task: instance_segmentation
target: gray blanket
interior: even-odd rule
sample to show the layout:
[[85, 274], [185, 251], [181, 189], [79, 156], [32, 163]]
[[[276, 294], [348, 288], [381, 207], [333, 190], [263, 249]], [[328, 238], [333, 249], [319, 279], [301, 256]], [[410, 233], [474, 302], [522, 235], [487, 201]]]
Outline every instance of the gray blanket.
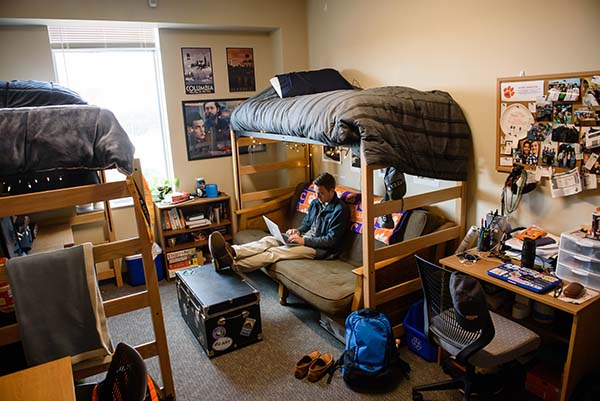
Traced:
[[28, 365], [32, 366], [66, 356], [71, 356], [73, 364], [91, 358], [109, 355], [113, 349], [108, 334], [102, 300], [96, 281], [92, 247], [90, 242], [76, 247], [9, 259], [6, 266], [15, 303], [16, 314], [23, 347]]
[[231, 116], [231, 127], [236, 131], [260, 131], [309, 138], [330, 146], [356, 146], [363, 142], [367, 163], [393, 166], [408, 174], [448, 180], [467, 181], [468, 162], [471, 152], [472, 140], [469, 126], [460, 108], [448, 93], [441, 91], [424, 92], [404, 87], [383, 87], [363, 90], [341, 90], [280, 99], [271, 87], [238, 106]]
[[9, 108], [0, 109], [0, 176], [6, 176], [64, 169], [88, 169], [92, 170], [117, 168], [123, 173], [129, 175], [133, 173], [133, 163], [134, 147], [127, 135], [113, 114], [108, 110], [93, 106], [83, 105], [62, 105], [56, 106]]

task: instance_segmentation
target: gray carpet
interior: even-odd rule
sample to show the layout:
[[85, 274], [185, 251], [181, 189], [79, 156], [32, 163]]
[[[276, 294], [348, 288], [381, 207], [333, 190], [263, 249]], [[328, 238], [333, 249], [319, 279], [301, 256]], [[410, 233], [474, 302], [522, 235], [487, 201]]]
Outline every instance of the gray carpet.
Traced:
[[[435, 363], [428, 363], [403, 346], [401, 355], [412, 367], [410, 380], [403, 380], [394, 391], [386, 394], [362, 394], [354, 392], [346, 387], [339, 370], [335, 375], [331, 384], [327, 385], [325, 378], [316, 383], [294, 378], [293, 373], [295, 363], [306, 353], [315, 349], [332, 352], [335, 358], [343, 352], [343, 344], [318, 325], [319, 313], [305, 306], [283, 306], [278, 303], [276, 284], [260, 271], [248, 275], [261, 292], [261, 311], [264, 340], [213, 359], [207, 357], [182, 318], [178, 307], [175, 283], [163, 281], [160, 285], [164, 315], [177, 398], [180, 401], [221, 400], [273, 400], [311, 401], [324, 399], [331, 400], [411, 400], [411, 389], [413, 385], [433, 382], [446, 377]], [[114, 344], [123, 341], [133, 345], [153, 340], [148, 310], [139, 310], [109, 319], [109, 329]], [[140, 287], [118, 289], [112, 284], [102, 284], [101, 289], [105, 299], [135, 291]], [[426, 394], [426, 400], [460, 400], [461, 396], [457, 391]], [[157, 357], [146, 361], [150, 372], [160, 383]]]

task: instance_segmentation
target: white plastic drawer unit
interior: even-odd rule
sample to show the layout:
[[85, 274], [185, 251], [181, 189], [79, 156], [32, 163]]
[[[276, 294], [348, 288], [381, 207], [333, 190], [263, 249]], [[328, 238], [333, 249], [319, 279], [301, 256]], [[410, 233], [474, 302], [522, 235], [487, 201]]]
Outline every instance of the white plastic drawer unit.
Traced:
[[573, 254], [577, 254], [583, 256], [600, 260], [600, 240], [590, 239], [592, 238], [586, 238], [584, 233], [578, 230], [575, 231], [567, 232], [561, 234], [560, 243], [560, 249], [565, 250]]
[[562, 279], [571, 282], [577, 282], [585, 286], [596, 290], [600, 290], [600, 274], [591, 272], [582, 268], [569, 266], [564, 264], [560, 262], [560, 256], [557, 265], [556, 275]]

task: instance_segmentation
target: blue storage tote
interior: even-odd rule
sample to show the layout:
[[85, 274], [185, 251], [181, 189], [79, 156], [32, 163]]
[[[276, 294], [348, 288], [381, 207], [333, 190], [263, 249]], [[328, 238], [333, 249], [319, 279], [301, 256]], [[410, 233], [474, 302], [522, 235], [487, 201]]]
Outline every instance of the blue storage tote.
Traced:
[[437, 360], [438, 346], [429, 342], [424, 333], [424, 303], [422, 299], [411, 306], [403, 321], [406, 335], [406, 340], [408, 348], [429, 362], [433, 362]]
[[[128, 283], [133, 286], [144, 284], [145, 281], [142, 258], [141, 254], [134, 255], [125, 257], [128, 270]], [[164, 277], [164, 267], [162, 253], [162, 249], [154, 242], [152, 249], [152, 254], [156, 268], [158, 281], [161, 281]]]

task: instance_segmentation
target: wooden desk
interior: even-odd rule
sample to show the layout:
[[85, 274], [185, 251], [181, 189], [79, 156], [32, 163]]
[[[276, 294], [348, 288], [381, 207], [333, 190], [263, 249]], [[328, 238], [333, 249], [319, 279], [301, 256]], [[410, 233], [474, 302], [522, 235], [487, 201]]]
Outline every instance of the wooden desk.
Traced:
[[0, 400], [5, 401], [75, 401], [75, 390], [70, 357], [65, 357], [60, 359], [0, 377]]
[[562, 374], [561, 401], [568, 400], [580, 379], [597, 367], [600, 362], [600, 325], [596, 322], [600, 316], [600, 297], [598, 296], [578, 305], [560, 301], [553, 297], [552, 292], [545, 294], [538, 294], [499, 279], [489, 276], [486, 271], [503, 263], [499, 260], [491, 258], [485, 260], [481, 260], [473, 264], [462, 264], [456, 256], [450, 256], [440, 260], [440, 264], [454, 270], [463, 272], [484, 281], [539, 302], [568, 313], [573, 316], [568, 343], [568, 353]]
[[37, 235], [32, 244], [31, 254], [44, 252], [57, 249], [61, 249], [75, 245], [74, 244], [73, 232], [70, 225], [70, 224], [65, 223], [63, 224], [41, 225], [39, 226]]

